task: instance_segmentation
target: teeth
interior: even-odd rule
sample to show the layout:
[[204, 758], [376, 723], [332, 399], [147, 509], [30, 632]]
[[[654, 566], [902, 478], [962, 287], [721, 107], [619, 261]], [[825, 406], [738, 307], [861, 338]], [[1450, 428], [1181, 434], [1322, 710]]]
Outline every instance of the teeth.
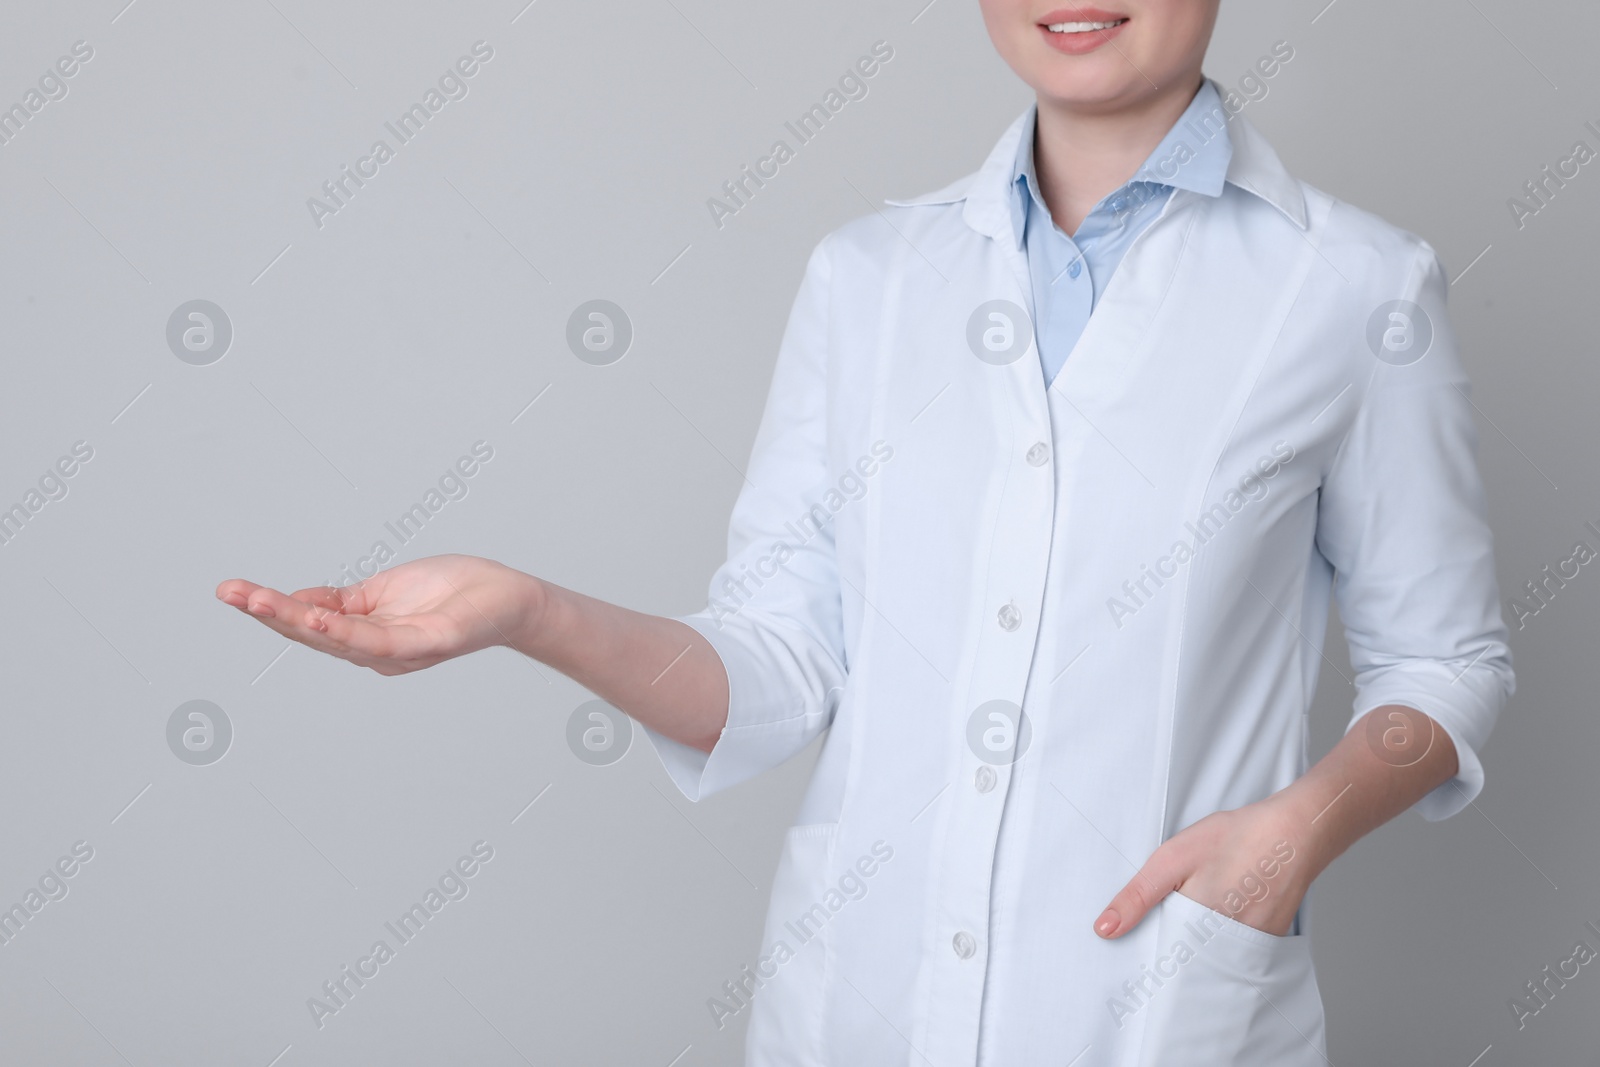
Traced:
[[1108, 22], [1069, 22], [1049, 24], [1047, 28], [1053, 32], [1060, 33], [1076, 33], [1097, 31], [1112, 28], [1122, 23], [1125, 19]]

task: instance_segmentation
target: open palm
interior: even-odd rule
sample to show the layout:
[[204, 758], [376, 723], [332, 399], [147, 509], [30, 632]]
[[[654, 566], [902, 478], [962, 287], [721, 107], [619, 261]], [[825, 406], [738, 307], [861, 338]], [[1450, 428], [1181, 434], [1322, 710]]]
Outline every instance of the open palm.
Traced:
[[520, 573], [491, 560], [452, 553], [404, 563], [349, 587], [317, 586], [287, 594], [241, 579], [230, 579], [218, 585], [216, 596], [292, 640], [387, 675], [408, 673], [509, 640]]

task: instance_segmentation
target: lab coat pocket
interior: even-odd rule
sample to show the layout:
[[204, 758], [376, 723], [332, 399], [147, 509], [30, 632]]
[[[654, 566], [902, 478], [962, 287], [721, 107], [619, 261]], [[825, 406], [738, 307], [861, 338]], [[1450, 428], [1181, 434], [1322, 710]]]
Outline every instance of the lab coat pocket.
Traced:
[[1242, 1067], [1310, 1067], [1326, 1063], [1324, 1015], [1306, 934], [1277, 936], [1240, 923], [1177, 892], [1170, 893], [1153, 916], [1159, 923], [1157, 958], [1129, 998], [1132, 1011], [1148, 1011], [1140, 1063], [1160, 1067], [1212, 1067], [1218, 1063]]
[[822, 1063], [824, 994], [832, 953], [830, 895], [830, 866], [839, 824], [815, 823], [791, 827], [787, 833], [775, 877], [763, 935], [760, 958], [751, 970], [760, 982], [750, 995], [753, 1006], [747, 1040], [748, 1060], [752, 1063], [805, 1067]]

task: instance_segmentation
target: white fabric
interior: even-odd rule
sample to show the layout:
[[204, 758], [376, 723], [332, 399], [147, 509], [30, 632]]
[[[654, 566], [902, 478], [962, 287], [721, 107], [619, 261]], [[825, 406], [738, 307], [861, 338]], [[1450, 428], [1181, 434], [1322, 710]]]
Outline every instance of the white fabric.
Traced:
[[[969, 317], [986, 300], [1031, 304], [1026, 263], [1009, 228], [1005, 200], [1021, 117], [973, 176], [841, 226], [816, 246], [794, 304], [709, 609], [686, 618], [713, 644], [731, 676], [730, 721], [709, 757], [647, 730], [677, 786], [695, 800], [780, 764], [828, 729], [813, 779], [785, 846], [749, 988], [753, 1003], [708, 990], [733, 1015], [747, 1015], [750, 1065], [1310, 1065], [1323, 1063], [1323, 1011], [1310, 961], [1308, 908], [1294, 937], [1265, 935], [1174, 895], [1128, 936], [1106, 943], [1090, 924], [1158, 843], [1209, 813], [1248, 804], [1292, 783], [1307, 767], [1305, 715], [1317, 683], [1329, 598], [1336, 594], [1354, 662], [1353, 719], [1386, 702], [1418, 707], [1444, 726], [1460, 754], [1460, 774], [1417, 805], [1429, 820], [1456, 813], [1483, 787], [1478, 752], [1513, 684], [1462, 368], [1445, 313], [1447, 281], [1429, 244], [1294, 179], [1244, 118], [1231, 121], [1234, 157], [1220, 198], [1180, 189], [1129, 252], [1052, 388], [1045, 390], [1035, 349], [1002, 366], [979, 360], [968, 343]], [[1390, 299], [1418, 303], [1434, 326], [1431, 351], [1404, 367], [1377, 359], [1365, 338], [1371, 313]], [[996, 698], [1020, 703], [1033, 735], [1020, 760], [988, 771], [967, 740], [973, 710]], [[1207, 537], [1185, 564], [1170, 555], [1213, 504]], [[1172, 574], [1129, 598], [1146, 566]]]

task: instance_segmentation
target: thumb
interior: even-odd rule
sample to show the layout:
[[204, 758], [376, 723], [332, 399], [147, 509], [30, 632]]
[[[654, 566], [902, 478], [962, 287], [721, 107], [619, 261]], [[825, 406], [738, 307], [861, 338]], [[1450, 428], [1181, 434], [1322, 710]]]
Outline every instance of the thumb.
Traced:
[[1113, 939], [1135, 928], [1145, 915], [1187, 878], [1191, 872], [1167, 842], [1157, 849], [1146, 863], [1114, 897], [1108, 906], [1095, 921], [1094, 928], [1097, 934], [1106, 939]]

